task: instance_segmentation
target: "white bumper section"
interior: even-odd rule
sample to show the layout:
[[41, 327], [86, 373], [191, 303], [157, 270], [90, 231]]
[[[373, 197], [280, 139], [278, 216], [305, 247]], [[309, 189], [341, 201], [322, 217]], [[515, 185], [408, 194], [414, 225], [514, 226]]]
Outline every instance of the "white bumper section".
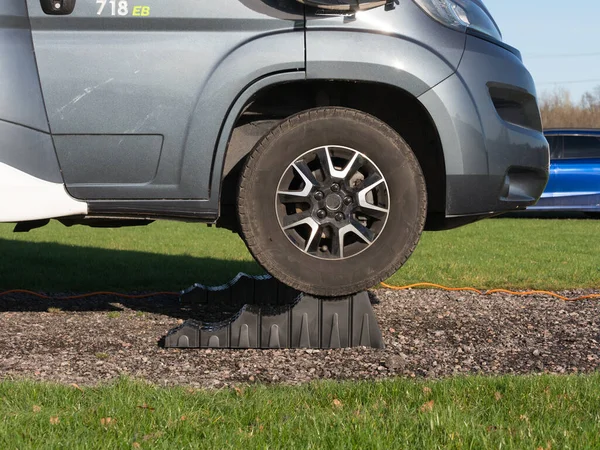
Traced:
[[87, 203], [76, 200], [69, 195], [62, 183], [52, 183], [40, 179], [0, 162], [0, 222], [15, 222], [47, 219], [77, 215], [86, 215], [88, 211]]

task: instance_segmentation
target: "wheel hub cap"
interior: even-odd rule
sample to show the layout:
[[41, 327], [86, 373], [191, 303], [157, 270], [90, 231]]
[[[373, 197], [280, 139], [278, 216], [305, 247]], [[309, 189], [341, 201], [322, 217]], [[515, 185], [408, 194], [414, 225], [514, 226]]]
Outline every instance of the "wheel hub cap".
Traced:
[[341, 196], [337, 194], [330, 194], [326, 199], [326, 206], [328, 210], [333, 211], [337, 211], [342, 205], [343, 201]]
[[378, 238], [386, 225], [390, 209], [390, 197], [386, 180], [377, 166], [368, 157], [356, 150], [340, 146], [325, 146], [308, 151], [288, 166], [280, 180], [276, 197], [276, 208], [278, 221], [281, 229], [295, 246], [308, 255], [321, 259], [346, 259], [357, 255], [371, 246]]

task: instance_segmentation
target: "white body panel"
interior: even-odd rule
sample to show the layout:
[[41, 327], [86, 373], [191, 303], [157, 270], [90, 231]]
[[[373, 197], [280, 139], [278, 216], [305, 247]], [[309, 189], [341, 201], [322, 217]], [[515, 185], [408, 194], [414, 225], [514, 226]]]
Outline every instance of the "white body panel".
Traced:
[[88, 211], [87, 203], [75, 200], [67, 193], [63, 184], [50, 182], [42, 180], [5, 164], [0, 163], [0, 222], [16, 222], [55, 218], [76, 215], [86, 215]]

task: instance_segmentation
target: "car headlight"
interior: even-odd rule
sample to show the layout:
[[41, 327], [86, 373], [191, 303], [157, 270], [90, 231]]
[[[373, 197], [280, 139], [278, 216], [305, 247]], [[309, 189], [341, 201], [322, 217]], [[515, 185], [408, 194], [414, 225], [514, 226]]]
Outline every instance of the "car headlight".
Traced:
[[417, 5], [433, 18], [444, 25], [460, 30], [464, 30], [468, 28], [476, 30], [500, 41], [502, 40], [501, 32], [487, 10], [475, 0], [413, 0]]

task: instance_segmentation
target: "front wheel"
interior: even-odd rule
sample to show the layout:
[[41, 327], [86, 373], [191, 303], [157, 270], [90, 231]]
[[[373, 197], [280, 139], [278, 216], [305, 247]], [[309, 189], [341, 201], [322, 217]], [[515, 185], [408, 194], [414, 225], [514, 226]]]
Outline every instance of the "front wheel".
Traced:
[[342, 108], [320, 108], [301, 113], [286, 120], [261, 139], [248, 158], [241, 177], [238, 199], [238, 212], [242, 234], [250, 251], [266, 271], [293, 288], [318, 296], [337, 296], [348, 295], [372, 287], [398, 270], [413, 252], [423, 230], [426, 214], [426, 187], [418, 161], [405, 141], [393, 130], [378, 119], [358, 111]]

